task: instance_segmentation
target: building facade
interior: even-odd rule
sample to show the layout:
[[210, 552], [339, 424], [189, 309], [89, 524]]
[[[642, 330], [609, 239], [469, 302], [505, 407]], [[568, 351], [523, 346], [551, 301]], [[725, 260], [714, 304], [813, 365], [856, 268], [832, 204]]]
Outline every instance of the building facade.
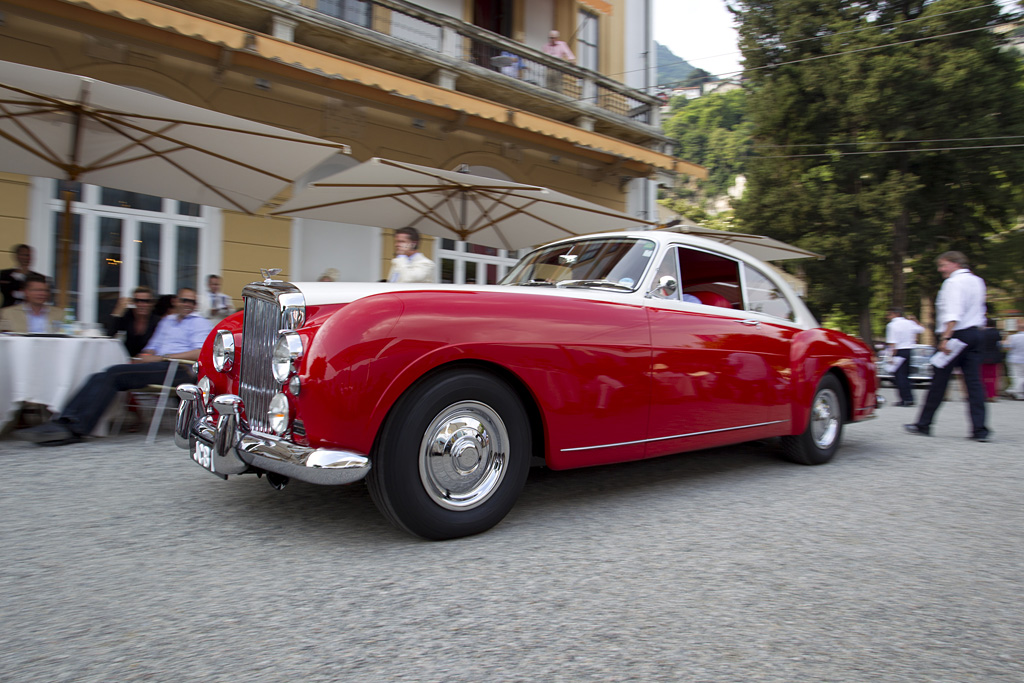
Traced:
[[[374, 0], [168, 0], [0, 0], [0, 59], [82, 75], [349, 145], [356, 160], [383, 157], [446, 169], [465, 168], [481, 175], [544, 186], [643, 218], [656, 217], [655, 191], [658, 179], [680, 173], [704, 176], [702, 168], [675, 159], [658, 123], [659, 101], [652, 95], [654, 59], [650, 0]], [[139, 283], [167, 293], [185, 284], [201, 288], [206, 273], [222, 273], [225, 291], [236, 297], [263, 267], [281, 267], [289, 280], [312, 280], [331, 267], [346, 281], [374, 281], [386, 277], [391, 253], [390, 233], [370, 227], [250, 215], [100, 187], [75, 185], [75, 249], [70, 287], [80, 320], [99, 321], [117, 298]], [[0, 250], [25, 241], [36, 249], [35, 269], [53, 276], [60, 190], [57, 180], [0, 173]], [[516, 254], [431, 238], [423, 248], [438, 264], [438, 281], [491, 283], [501, 276]], [[575, 62], [548, 55], [543, 48], [552, 29], [558, 30], [575, 55]]]

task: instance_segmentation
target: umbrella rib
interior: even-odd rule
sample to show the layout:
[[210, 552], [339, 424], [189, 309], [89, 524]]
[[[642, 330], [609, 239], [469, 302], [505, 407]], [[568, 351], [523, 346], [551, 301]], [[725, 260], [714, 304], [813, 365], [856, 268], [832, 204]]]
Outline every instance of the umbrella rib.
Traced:
[[[223, 199], [243, 213], [251, 214], [251, 212], [244, 208], [239, 202], [225, 194], [222, 190], [210, 184], [206, 181], [187, 169], [177, 162], [165, 156], [154, 150], [145, 142], [140, 141], [136, 143], [142, 147], [159, 156], [168, 164], [174, 167], [187, 176]], [[129, 134], [102, 118], [96, 118], [98, 122], [106, 126], [115, 132], [131, 140], [134, 140]], [[273, 174], [266, 174], [276, 178]], [[241, 166], [247, 166], [244, 164], [237, 164]]]
[[[132, 114], [120, 111], [97, 108], [89, 108], [95, 114], [115, 117], [124, 116], [145, 120], [160, 121], [173, 124], [182, 124], [235, 133], [240, 133], [285, 141], [311, 145], [329, 147], [345, 151], [350, 150], [349, 145], [316, 139], [302, 140], [289, 136], [251, 131], [240, 131], [236, 128], [228, 126], [198, 122], [192, 122], [169, 118], [140, 114]], [[64, 110], [68, 109], [68, 103], [60, 99], [33, 91], [6, 84], [0, 84], [0, 88], [31, 97], [43, 101], [52, 103], [56, 108]], [[216, 112], [199, 107], [195, 108], [216, 114]], [[14, 100], [14, 104], [27, 104]]]
[[[395, 199], [402, 195], [408, 195], [428, 193], [436, 191], [436, 185], [431, 187], [410, 192], [403, 192], [399, 193], [391, 192], [368, 196], [364, 196], [335, 201], [331, 200], [318, 204], [293, 208], [286, 212], [279, 211], [271, 212], [271, 215], [276, 215], [293, 214], [359, 202], [390, 198]], [[394, 184], [367, 185], [356, 185], [340, 184], [335, 187], [353, 188], [370, 187], [385, 187], [390, 188], [401, 187]], [[315, 185], [318, 187], [333, 187], [331, 186], [325, 186]]]
[[[168, 123], [173, 125], [180, 125], [196, 127], [255, 136], [262, 138], [278, 140], [314, 146], [330, 147], [342, 151], [349, 151], [349, 146], [343, 143], [336, 143], [324, 140], [314, 139], [304, 140], [278, 134], [263, 132], [240, 130], [229, 126], [147, 115], [123, 112], [122, 111], [93, 108], [90, 112], [97, 116], [104, 116], [120, 120], [121, 117]], [[204, 111], [215, 112], [198, 107]], [[137, 127], [141, 130], [146, 130], [145, 128]]]
[[[163, 158], [167, 162], [180, 168], [177, 164], [166, 157], [160, 152], [147, 145], [144, 140], [153, 137], [182, 146], [210, 157], [225, 161], [236, 166], [257, 172], [285, 183], [293, 182], [292, 180], [217, 153], [206, 150], [173, 137], [168, 136], [156, 131], [151, 131], [116, 117], [108, 117], [103, 114], [92, 118], [113, 131], [131, 140], [136, 144]], [[117, 126], [123, 126], [144, 134], [143, 138], [137, 140]], [[200, 179], [190, 174], [193, 178], [204, 184]]]
[[[431, 216], [441, 225], [460, 235], [463, 231], [461, 227], [457, 227], [459, 222], [456, 216], [451, 216], [449, 221], [437, 210], [444, 205], [448, 205], [453, 196], [459, 191], [454, 188], [444, 188], [438, 190], [442, 195], [441, 199], [430, 206], [420, 195], [421, 193], [406, 193], [405, 197], [395, 196], [396, 200], [408, 199], [410, 203], [401, 202], [409, 207], [420, 212], [420, 216], [411, 224], [412, 228], [420, 220]], [[409, 204], [419, 204], [418, 208]], [[409, 186], [402, 186], [403, 190]]]
[[[433, 206], [428, 206], [418, 194], [408, 193], [404, 195], [394, 195], [393, 199], [398, 202], [411, 209], [420, 213], [419, 217], [410, 223], [411, 227], [420, 220], [430, 216], [441, 226], [450, 230], [458, 235], [462, 235], [462, 230], [457, 227], [451, 222], [446, 221], [444, 217], [436, 211], [434, 209], [442, 204], [446, 203], [450, 197], [446, 197]], [[415, 206], [417, 202], [421, 206]]]
[[[1, 130], [0, 131], [0, 136], [21, 147], [30, 153], [46, 161], [63, 170], [67, 171], [65, 165], [60, 161], [60, 157], [47, 145], [19, 120], [13, 116], [9, 116], [11, 122], [27, 136], [39, 146], [39, 150], [34, 148], [20, 140]], [[8, 110], [0, 103], [0, 110], [9, 115]], [[52, 110], [42, 110], [45, 111], [54, 111]]]

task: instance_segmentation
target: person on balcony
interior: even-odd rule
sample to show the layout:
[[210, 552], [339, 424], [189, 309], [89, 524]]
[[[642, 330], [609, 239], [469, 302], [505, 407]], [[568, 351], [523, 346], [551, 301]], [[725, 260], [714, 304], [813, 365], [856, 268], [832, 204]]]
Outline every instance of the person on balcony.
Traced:
[[548, 42], [543, 47], [543, 51], [547, 54], [553, 57], [565, 60], [571, 63], [575, 63], [576, 58], [566, 42], [561, 40], [559, 31], [553, 29], [549, 34]]
[[[561, 40], [559, 31], [553, 29], [549, 34], [548, 42], [542, 48], [545, 53], [553, 57], [567, 61], [571, 63], [575, 63], [576, 58], [566, 42]], [[559, 70], [547, 67], [547, 88], [555, 92], [562, 93], [563, 77], [563, 73]]]

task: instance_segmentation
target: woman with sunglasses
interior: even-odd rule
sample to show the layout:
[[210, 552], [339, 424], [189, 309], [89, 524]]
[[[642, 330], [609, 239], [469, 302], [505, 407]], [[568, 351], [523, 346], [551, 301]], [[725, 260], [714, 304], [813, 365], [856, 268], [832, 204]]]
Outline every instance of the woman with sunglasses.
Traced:
[[124, 343], [131, 358], [139, 355], [151, 338], [159, 321], [159, 316], [154, 313], [155, 296], [151, 289], [145, 286], [135, 287], [132, 298], [120, 298], [106, 323], [107, 336], [113, 337], [119, 332], [125, 332]]

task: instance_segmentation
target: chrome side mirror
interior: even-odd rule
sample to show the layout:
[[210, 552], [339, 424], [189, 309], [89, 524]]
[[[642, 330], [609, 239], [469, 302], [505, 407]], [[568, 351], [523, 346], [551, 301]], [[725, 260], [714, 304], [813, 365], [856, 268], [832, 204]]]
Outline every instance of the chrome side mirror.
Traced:
[[678, 283], [676, 278], [671, 275], [664, 275], [659, 278], [657, 284], [647, 295], [649, 297], [666, 298], [670, 298], [674, 296], [678, 290]]

